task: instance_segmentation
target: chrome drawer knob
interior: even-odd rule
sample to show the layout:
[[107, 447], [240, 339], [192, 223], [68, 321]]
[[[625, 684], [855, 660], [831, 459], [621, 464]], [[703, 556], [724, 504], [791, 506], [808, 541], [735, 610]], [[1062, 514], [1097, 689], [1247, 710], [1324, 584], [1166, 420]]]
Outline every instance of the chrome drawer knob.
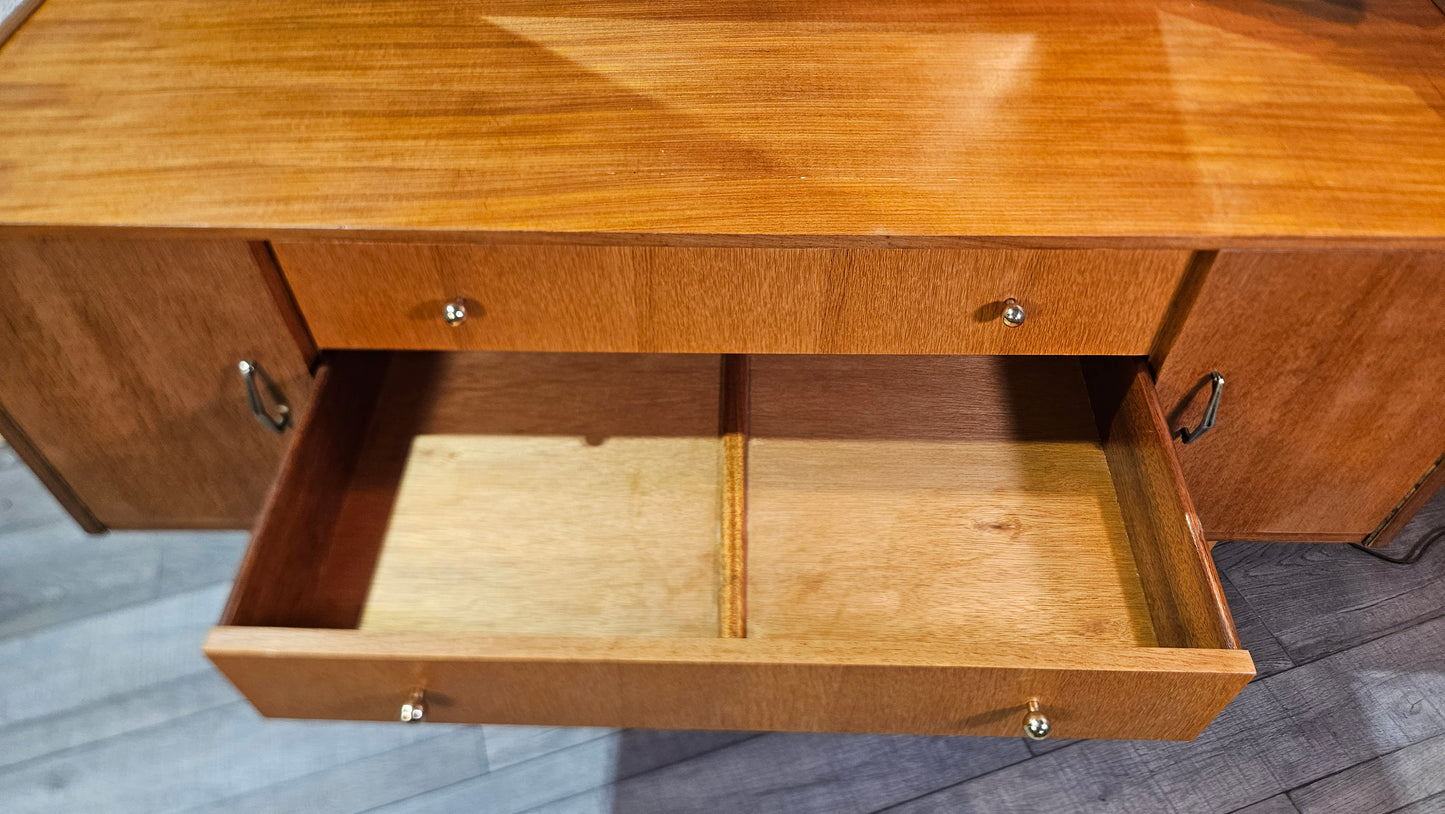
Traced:
[[1030, 699], [1028, 707], [1028, 712], [1024, 720], [1023, 727], [1025, 736], [1032, 740], [1045, 740], [1051, 735], [1051, 724], [1047, 717], [1041, 712], [1037, 699]]
[[444, 318], [448, 325], [455, 327], [459, 326], [464, 323], [467, 317], [467, 304], [465, 298], [458, 296], [444, 306]]
[[1027, 316], [1022, 304], [1012, 297], [1005, 300], [1003, 304], [1002, 320], [1005, 325], [1009, 327], [1018, 327], [1023, 324]]
[[401, 706], [400, 713], [400, 721], [406, 723], [417, 723], [422, 721], [425, 711], [424, 691], [416, 690], [408, 701]]

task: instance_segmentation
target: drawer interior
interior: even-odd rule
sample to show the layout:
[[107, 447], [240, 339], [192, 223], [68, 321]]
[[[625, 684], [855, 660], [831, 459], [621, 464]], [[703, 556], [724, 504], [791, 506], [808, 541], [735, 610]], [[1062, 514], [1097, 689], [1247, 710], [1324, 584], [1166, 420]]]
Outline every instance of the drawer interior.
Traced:
[[747, 635], [815, 639], [918, 639], [1153, 646], [1157, 642], [1077, 359], [961, 356], [957, 357], [765, 357], [753, 359], [747, 501]]
[[718, 360], [693, 357], [520, 357], [462, 354], [439, 357], [396, 357], [388, 374], [387, 390], [428, 394], [405, 406], [385, 394], [361, 466], [383, 461], [378, 477], [391, 481], [395, 461], [405, 459], [358, 627], [373, 630], [429, 630], [538, 635], [709, 636], [718, 632], [718, 563], [722, 503]]
[[1167, 438], [1139, 388], [1148, 382], [1137, 361], [1115, 358], [948, 356], [916, 357], [455, 353], [339, 353], [323, 372], [320, 392], [243, 567], [225, 621], [230, 625], [456, 635], [936, 643], [970, 647], [1233, 648], [1238, 644], [1186, 500], [1168, 473]]

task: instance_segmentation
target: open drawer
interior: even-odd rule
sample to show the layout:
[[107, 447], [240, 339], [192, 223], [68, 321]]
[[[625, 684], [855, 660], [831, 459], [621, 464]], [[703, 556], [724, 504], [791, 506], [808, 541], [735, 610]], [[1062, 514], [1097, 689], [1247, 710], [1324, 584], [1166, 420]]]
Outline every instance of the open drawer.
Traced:
[[222, 621], [205, 643], [209, 658], [267, 716], [394, 720], [400, 712], [442, 722], [1020, 735], [1032, 703], [1056, 736], [1188, 739], [1203, 729], [1254, 674], [1251, 658], [1240, 648], [1144, 364], [1127, 358], [756, 356], [357, 352], [332, 356], [259, 525]]

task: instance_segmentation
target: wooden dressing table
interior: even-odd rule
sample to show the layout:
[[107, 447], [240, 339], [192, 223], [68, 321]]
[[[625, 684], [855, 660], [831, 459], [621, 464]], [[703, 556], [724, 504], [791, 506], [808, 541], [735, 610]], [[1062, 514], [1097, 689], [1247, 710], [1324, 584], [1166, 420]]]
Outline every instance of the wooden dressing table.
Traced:
[[0, 430], [85, 528], [255, 528], [225, 616], [205, 645], [212, 660], [265, 715], [308, 718], [1180, 739], [1196, 736], [1252, 676], [1208, 553], [1213, 540], [1384, 542], [1445, 479], [1440, 383], [1445, 376], [1445, 13], [1429, 0], [1176, 2], [584, 2], [411, 0], [373, 3], [48, 0], [12, 31], [0, 58]]

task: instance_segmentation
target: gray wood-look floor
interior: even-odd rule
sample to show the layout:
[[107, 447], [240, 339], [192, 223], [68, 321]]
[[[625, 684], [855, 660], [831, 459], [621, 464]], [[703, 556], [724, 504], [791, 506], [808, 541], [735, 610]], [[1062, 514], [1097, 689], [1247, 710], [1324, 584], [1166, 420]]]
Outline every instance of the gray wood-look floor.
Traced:
[[[1226, 544], [1215, 550], [1240, 631], [1261, 672], [1205, 734], [1193, 743], [1077, 741], [1030, 744], [1020, 739], [724, 733], [265, 721], [211, 668], [198, 649], [204, 633], [217, 617], [246, 540], [241, 533], [119, 533], [93, 538], [80, 533], [8, 449], [0, 448], [0, 812], [634, 812], [1109, 811], [1113, 812], [1445, 812], [1445, 545], [1414, 567], [1390, 566], [1344, 546]], [[1445, 499], [1437, 499], [1405, 534], [1402, 544], [1445, 522]]]

